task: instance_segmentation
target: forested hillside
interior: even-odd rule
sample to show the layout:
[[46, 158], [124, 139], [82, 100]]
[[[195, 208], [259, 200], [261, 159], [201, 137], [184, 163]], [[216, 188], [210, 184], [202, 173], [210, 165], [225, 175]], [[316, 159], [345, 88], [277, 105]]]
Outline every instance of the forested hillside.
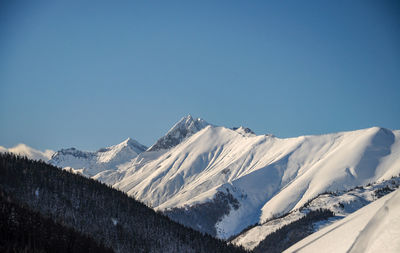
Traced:
[[69, 253], [76, 252], [99, 253], [112, 253], [112, 250], [96, 243], [92, 238], [83, 235], [71, 229], [54, 222], [50, 218], [46, 218], [41, 215], [15, 203], [10, 196], [3, 192], [0, 192], [0, 252], [9, 253], [38, 252], [46, 252]]
[[91, 236], [96, 242], [101, 243], [117, 252], [245, 252], [241, 249], [228, 244], [222, 241], [183, 226], [158, 213], [123, 193], [96, 181], [74, 174], [67, 172], [43, 162], [34, 161], [9, 154], [0, 154], [0, 189], [19, 203], [25, 205], [30, 209], [65, 226], [70, 227], [83, 234]]

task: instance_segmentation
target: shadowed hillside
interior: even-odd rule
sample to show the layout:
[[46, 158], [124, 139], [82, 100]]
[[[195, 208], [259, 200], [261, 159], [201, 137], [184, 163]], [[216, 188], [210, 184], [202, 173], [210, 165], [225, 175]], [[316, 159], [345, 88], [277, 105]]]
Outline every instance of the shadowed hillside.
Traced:
[[0, 154], [0, 188], [18, 202], [25, 205], [34, 211], [59, 223], [72, 228], [83, 234], [90, 235], [96, 241], [118, 252], [245, 252], [242, 249], [229, 245], [222, 241], [183, 226], [158, 213], [123, 193], [98, 182], [78, 175], [72, 174], [50, 165], [9, 154]]

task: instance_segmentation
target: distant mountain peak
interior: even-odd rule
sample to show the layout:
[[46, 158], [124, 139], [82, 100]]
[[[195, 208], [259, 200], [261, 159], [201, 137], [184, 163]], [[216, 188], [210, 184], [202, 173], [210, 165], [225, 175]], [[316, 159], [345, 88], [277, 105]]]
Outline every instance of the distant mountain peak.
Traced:
[[129, 137], [126, 140], [121, 143], [114, 146], [112, 147], [116, 147], [118, 145], [129, 147], [133, 149], [138, 154], [143, 152], [146, 151], [147, 147], [146, 146], [141, 144], [137, 141]]
[[135, 140], [130, 137], [128, 137], [125, 141], [124, 139], [124, 143], [129, 143], [134, 141]]
[[54, 151], [48, 149], [44, 151], [37, 150], [25, 144], [21, 143], [15, 146], [16, 147], [7, 148], [0, 146], [0, 153], [10, 152], [18, 155], [25, 156], [30, 159], [37, 160], [42, 160], [47, 162], [51, 158], [54, 153]]
[[196, 132], [209, 125], [211, 125], [201, 118], [193, 118], [189, 113], [188, 115], [182, 118], [169, 130], [167, 134], [174, 131], [179, 128], [180, 129], [186, 129], [192, 132]]
[[192, 115], [190, 114], [189, 114], [185, 116], [181, 119], [190, 119], [188, 120], [193, 119]]
[[147, 151], [155, 151], [165, 149], [169, 149], [179, 144], [186, 138], [194, 134], [204, 128], [210, 124], [204, 120], [200, 118], [193, 118], [189, 113], [187, 116], [183, 117], [162, 137], [153, 145]]
[[118, 144], [100, 149], [94, 152], [88, 151], [83, 151], [73, 148], [62, 149], [54, 154], [49, 162], [51, 164], [62, 167], [71, 167], [77, 169], [84, 169], [83, 172], [90, 176], [92, 176], [104, 170], [115, 170], [117, 165], [129, 161], [134, 158], [139, 154], [145, 151], [148, 148], [130, 137]]

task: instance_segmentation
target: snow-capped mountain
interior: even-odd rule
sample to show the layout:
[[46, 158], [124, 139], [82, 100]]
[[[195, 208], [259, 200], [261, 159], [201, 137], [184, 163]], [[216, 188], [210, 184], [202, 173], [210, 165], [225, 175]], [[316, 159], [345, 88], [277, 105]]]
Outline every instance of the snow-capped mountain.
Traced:
[[292, 211], [301, 207], [309, 200], [323, 192], [343, 190], [398, 175], [400, 171], [400, 132], [377, 127], [353, 131], [315, 136], [305, 136], [283, 139], [270, 135], [245, 134], [241, 131], [208, 125], [172, 148], [155, 151], [150, 149], [112, 171], [104, 171], [93, 177], [110, 184], [159, 210], [163, 211], [172, 218], [201, 231], [223, 238], [238, 234], [246, 227]]
[[47, 150], [43, 151], [37, 150], [24, 144], [19, 144], [14, 147], [10, 148], [6, 148], [2, 146], [0, 146], [0, 152], [6, 153], [5, 152], [13, 153], [18, 155], [25, 156], [30, 159], [35, 160], [41, 160], [46, 162], [50, 160], [52, 155], [54, 154], [54, 150]]
[[250, 129], [243, 127], [231, 129], [212, 125], [201, 119], [195, 119], [189, 115], [183, 118], [170, 129], [167, 133], [148, 149], [138, 143], [128, 140], [120, 144], [94, 152], [85, 152], [72, 149], [61, 150], [54, 155], [50, 163], [63, 167], [71, 167], [85, 175], [106, 183], [163, 212], [173, 219], [201, 231], [225, 239], [238, 234], [247, 227], [256, 223], [262, 224], [271, 219], [297, 210], [310, 200], [327, 191], [341, 191], [392, 177], [400, 173], [400, 131], [376, 127], [366, 129], [315, 136], [303, 136], [292, 138], [279, 138], [272, 135], [256, 135]]
[[70, 167], [76, 172], [78, 172], [90, 177], [95, 175], [100, 172], [107, 170], [116, 170], [118, 166], [129, 161], [134, 158], [139, 154], [145, 151], [147, 147], [130, 138], [129, 138], [119, 144], [106, 148], [102, 148], [95, 152], [81, 151], [74, 148], [63, 149], [54, 153], [49, 162], [50, 164], [61, 167]]
[[162, 137], [154, 144], [147, 151], [156, 151], [160, 150], [169, 149], [179, 144], [186, 138], [196, 133], [210, 124], [203, 120], [199, 118], [195, 119], [190, 115], [184, 117], [173, 126], [167, 133], [167, 134]]
[[349, 216], [331, 225], [326, 227], [302, 240], [285, 251], [286, 252], [321, 252], [321, 248], [325, 252], [348, 252], [352, 253], [359, 252], [365, 253], [370, 252], [380, 252], [391, 253], [400, 252], [400, 242], [399, 238], [400, 224], [400, 190], [397, 190], [389, 194], [349, 215]]

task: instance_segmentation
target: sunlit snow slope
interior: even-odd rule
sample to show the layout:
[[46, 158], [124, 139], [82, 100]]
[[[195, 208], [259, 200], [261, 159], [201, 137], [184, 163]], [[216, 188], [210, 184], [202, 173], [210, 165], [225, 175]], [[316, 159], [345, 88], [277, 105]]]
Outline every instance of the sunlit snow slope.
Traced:
[[[268, 135], [257, 136], [239, 129], [234, 130], [223, 127], [207, 126], [171, 149], [154, 152], [145, 152], [113, 171], [103, 171], [94, 177], [128, 193], [160, 210], [181, 207], [185, 210], [189, 210], [215, 198], [217, 192], [223, 192], [227, 197], [230, 193], [239, 203], [239, 209], [231, 208], [229, 214], [220, 217], [216, 227], [216, 235], [221, 238], [227, 238], [240, 232], [247, 226], [293, 210], [300, 207], [310, 199], [323, 192], [346, 189], [400, 174], [400, 132], [376, 127], [361, 130], [316, 136], [307, 136], [283, 139]], [[200, 223], [194, 226], [201, 230], [204, 224]]]
[[342, 252], [357, 253], [380, 252], [391, 253], [400, 252], [400, 190], [395, 191], [355, 212], [342, 220], [324, 228], [297, 243], [284, 252], [333, 252], [338, 253]]

